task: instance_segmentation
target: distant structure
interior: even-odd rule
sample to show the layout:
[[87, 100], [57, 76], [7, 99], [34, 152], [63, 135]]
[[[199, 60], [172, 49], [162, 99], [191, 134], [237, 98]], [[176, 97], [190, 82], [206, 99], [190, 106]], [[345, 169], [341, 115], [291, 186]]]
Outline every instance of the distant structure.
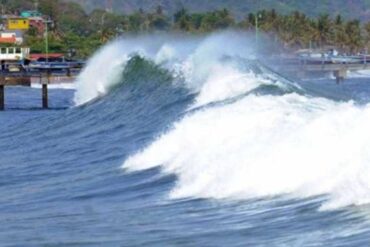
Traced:
[[7, 29], [10, 30], [28, 30], [30, 27], [30, 22], [28, 18], [16, 17], [11, 17], [7, 19]]
[[30, 50], [29, 48], [17, 47], [1, 47], [0, 50], [0, 61], [7, 62], [22, 61], [28, 58], [30, 54]]
[[22, 45], [24, 38], [23, 40], [24, 33], [33, 28], [39, 35], [43, 35], [45, 31], [46, 27], [45, 28], [46, 22], [45, 17], [41, 13], [36, 10], [25, 10], [20, 13], [20, 15], [4, 14], [1, 15], [0, 30], [0, 44], [17, 45]]
[[[48, 86], [53, 78], [70, 77], [74, 75], [80, 71], [84, 63], [79, 61], [66, 60], [64, 54], [54, 53], [49, 53], [48, 46], [48, 24], [54, 23], [50, 18], [41, 14], [38, 10], [38, 0], [34, 0], [35, 6], [35, 10], [27, 10], [23, 11], [18, 15], [6, 13], [4, 4], [0, 4], [1, 17], [0, 20], [0, 111], [4, 110], [5, 86], [31, 86], [31, 79], [37, 79], [42, 86], [42, 108], [48, 108]], [[32, 54], [29, 47], [22, 46], [24, 36], [28, 31], [33, 35], [37, 35], [45, 37], [45, 53], [39, 54]], [[107, 1], [109, 8], [112, 12], [111, 1]]]
[[23, 39], [22, 35], [18, 32], [12, 32], [7, 31], [3, 32], [0, 32], [0, 44], [5, 44], [20, 45], [23, 43]]
[[36, 10], [29, 10], [25, 11], [22, 11], [20, 15], [20, 17], [25, 18], [27, 18], [29, 22], [29, 27], [31, 28], [35, 28], [39, 34], [42, 34], [45, 30], [45, 19], [41, 13]]
[[30, 27], [31, 27], [36, 29], [39, 34], [43, 34], [45, 30], [46, 26], [46, 20], [42, 17], [39, 16], [29, 17]]
[[17, 42], [16, 38], [16, 34], [15, 33], [11, 33], [1, 32], [0, 35], [0, 44], [16, 44]]
[[24, 41], [24, 34], [32, 29], [37, 34], [41, 36], [46, 31], [46, 27], [47, 23], [46, 19], [37, 9], [37, 2], [36, 0], [35, 10], [24, 10], [18, 15], [5, 13], [4, 9], [0, 19], [0, 62], [1, 66], [10, 68], [14, 65], [16, 67], [21, 63], [25, 61], [30, 59], [30, 48], [22, 46]]

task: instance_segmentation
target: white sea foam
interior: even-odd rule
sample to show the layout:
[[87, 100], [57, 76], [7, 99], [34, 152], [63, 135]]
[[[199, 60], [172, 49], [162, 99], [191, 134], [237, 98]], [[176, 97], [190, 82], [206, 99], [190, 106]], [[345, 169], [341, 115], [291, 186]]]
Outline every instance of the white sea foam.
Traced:
[[[235, 102], [215, 107], [208, 107], [186, 116], [145, 149], [131, 156], [124, 162], [123, 167], [129, 170], [142, 170], [161, 165], [164, 172], [178, 175], [178, 182], [170, 194], [171, 198], [191, 197], [214, 198], [252, 198], [287, 194], [299, 197], [304, 197], [327, 194], [330, 199], [322, 205], [322, 209], [332, 209], [349, 205], [358, 205], [370, 202], [370, 135], [367, 129], [370, 122], [370, 106], [357, 106], [350, 102], [340, 103], [329, 100], [294, 94], [280, 96], [259, 96], [249, 95]], [[146, 58], [173, 72], [174, 76], [182, 77], [187, 87], [198, 94], [192, 107], [198, 107], [216, 101], [220, 101], [243, 94], [263, 84], [276, 83], [238, 65], [239, 58], [253, 60], [254, 54], [248, 46], [247, 39], [238, 33], [228, 32], [197, 39], [187, 39], [171, 37], [157, 38], [151, 36], [117, 40], [104, 48], [90, 61], [77, 84], [76, 101], [79, 105], [107, 92], [108, 88], [118, 81], [125, 64], [131, 55], [137, 53]]]
[[79, 105], [87, 102], [97, 97], [102, 94], [105, 94], [107, 89], [111, 86], [119, 82], [119, 76], [124, 68], [124, 64], [128, 61], [127, 53], [123, 52], [123, 48], [116, 41], [115, 43], [108, 45], [97, 53], [88, 63], [86, 67], [82, 72], [77, 79], [76, 84], [75, 102]]
[[369, 78], [370, 76], [370, 70], [361, 70], [357, 71], [349, 71], [348, 73], [348, 77], [351, 78]]
[[151, 60], [160, 64], [170, 61], [180, 54], [181, 50], [176, 50], [170, 43], [166, 41], [166, 37], [162, 36], [141, 36], [139, 37], [132, 37], [122, 38], [115, 40], [103, 47], [89, 60], [87, 65], [80, 75], [77, 80], [77, 90], [75, 94], [75, 103], [78, 105], [85, 103], [99, 96], [106, 94], [110, 87], [120, 82], [122, 73], [128, 60], [134, 55], [138, 55], [144, 58]]
[[248, 78], [250, 71], [243, 71], [238, 68], [236, 64], [227, 60], [227, 58], [237, 56], [246, 59], [250, 59], [255, 58], [251, 49], [248, 45], [248, 39], [246, 35], [236, 32], [223, 32], [204, 37], [164, 36], [144, 36], [129, 38], [123, 38], [112, 42], [100, 50], [88, 63], [88, 64], [77, 80], [76, 87], [75, 101], [77, 105], [85, 103], [97, 97], [106, 93], [112, 85], [119, 83], [121, 79], [121, 75], [126, 63], [133, 54], [137, 54], [173, 72], [174, 77], [183, 77], [186, 85], [189, 89], [197, 92], [210, 90], [209, 82], [215, 83], [215, 77], [219, 77], [219, 90], [214, 90], [212, 94], [207, 93], [207, 97], [202, 92], [197, 100], [199, 105], [209, 103], [215, 100], [221, 100], [252, 89], [258, 86], [261, 81], [250, 81]]
[[173, 126], [173, 129], [161, 136], [147, 148], [127, 159], [122, 167], [129, 170], [141, 170], [160, 165], [164, 172], [176, 174], [179, 180], [169, 196], [173, 198], [190, 197], [213, 198], [241, 198], [262, 197], [289, 194], [300, 197], [328, 194], [330, 198], [321, 209], [331, 209], [351, 205], [370, 203], [370, 134], [367, 130], [370, 122], [370, 106], [359, 108], [350, 103], [336, 103], [332, 101], [290, 94], [283, 96], [249, 96], [232, 104], [206, 109], [187, 116]]

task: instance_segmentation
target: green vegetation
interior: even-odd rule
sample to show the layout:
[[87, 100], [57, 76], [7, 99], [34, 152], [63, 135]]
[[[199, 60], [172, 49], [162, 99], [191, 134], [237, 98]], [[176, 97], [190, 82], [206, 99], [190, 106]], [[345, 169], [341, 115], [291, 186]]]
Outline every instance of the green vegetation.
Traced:
[[[260, 31], [265, 33], [270, 39], [280, 43], [284, 48], [295, 49], [312, 47], [335, 46], [343, 52], [354, 53], [370, 48], [370, 23], [362, 23], [356, 19], [351, 20], [345, 19], [338, 15], [333, 18], [325, 14], [314, 17], [309, 17], [301, 12], [295, 11], [288, 14], [283, 14], [274, 10], [263, 10], [256, 13], [245, 13], [245, 19], [237, 19], [226, 9], [200, 13], [189, 12], [184, 8], [176, 12], [173, 16], [166, 15], [162, 7], [157, 7], [147, 13], [140, 9], [129, 15], [120, 15], [102, 10], [97, 10], [87, 13], [78, 3], [55, 0], [39, 0], [39, 9], [44, 15], [49, 16], [53, 19], [53, 24], [49, 26], [49, 51], [67, 53], [72, 50], [76, 52], [77, 57], [86, 58], [101, 45], [115, 37], [130, 33], [145, 33], [174, 31], [178, 32], [203, 33], [230, 28], [254, 32], [257, 20]], [[44, 35], [37, 33], [37, 30], [31, 29], [25, 35], [25, 45], [30, 46], [33, 52], [43, 52], [45, 48]], [[16, 13], [28, 8], [32, 10], [32, 2], [28, 0], [0, 0], [1, 4], [7, 8], [7, 12]]]
[[182, 7], [193, 13], [198, 12], [206, 12], [226, 8], [239, 19], [244, 17], [246, 13], [253, 12], [264, 9], [274, 9], [278, 12], [284, 14], [289, 14], [294, 11], [299, 11], [311, 17], [316, 17], [323, 13], [329, 13], [333, 17], [340, 13], [346, 19], [358, 18], [361, 20], [369, 20], [370, 14], [369, 9], [370, 5], [370, 1], [366, 0], [278, 0], [247, 0], [245, 1], [237, 0], [174, 0], [170, 1], [166, 0], [90, 0], [63, 0], [65, 1], [81, 3], [85, 9], [89, 12], [95, 9], [99, 9], [111, 8], [107, 3], [111, 2], [111, 6], [114, 11], [118, 13], [131, 14], [141, 8], [148, 13], [159, 5], [163, 6], [164, 12], [171, 16]]

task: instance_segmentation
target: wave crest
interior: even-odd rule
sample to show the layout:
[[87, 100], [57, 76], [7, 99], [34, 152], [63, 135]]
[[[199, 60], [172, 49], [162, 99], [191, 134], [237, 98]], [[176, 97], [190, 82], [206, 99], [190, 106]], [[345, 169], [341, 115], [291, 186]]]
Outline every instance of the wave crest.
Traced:
[[337, 103], [326, 99], [312, 98], [295, 94], [281, 96], [260, 96], [251, 95], [231, 104], [204, 109], [186, 117], [174, 125], [172, 130], [160, 137], [147, 148], [126, 160], [122, 167], [129, 170], [141, 170], [160, 165], [164, 172], [176, 174], [178, 178], [177, 184], [169, 196], [173, 198], [191, 197], [212, 198], [235, 198], [240, 199], [288, 194], [300, 197], [306, 197], [328, 194], [330, 199], [322, 205], [322, 209], [331, 209], [356, 204], [370, 203], [370, 134], [366, 131], [370, 120], [370, 105], [363, 108], [356, 107], [353, 103]]

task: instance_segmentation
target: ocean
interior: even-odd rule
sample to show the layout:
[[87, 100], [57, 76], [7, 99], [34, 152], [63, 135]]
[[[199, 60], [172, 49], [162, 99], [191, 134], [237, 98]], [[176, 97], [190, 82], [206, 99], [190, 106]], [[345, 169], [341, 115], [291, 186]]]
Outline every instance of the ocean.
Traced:
[[370, 73], [352, 73], [340, 86], [330, 77], [302, 80], [294, 80], [279, 73], [260, 60], [247, 35], [234, 32], [223, 32], [201, 37], [187, 37], [179, 35], [151, 35], [123, 38], [110, 42], [93, 56], [77, 80], [74, 88], [61, 86], [49, 89], [50, 109], [41, 111], [41, 93], [39, 88], [6, 87], [6, 111], [0, 113], [0, 246], [255, 246], [370, 246], [370, 131]]

